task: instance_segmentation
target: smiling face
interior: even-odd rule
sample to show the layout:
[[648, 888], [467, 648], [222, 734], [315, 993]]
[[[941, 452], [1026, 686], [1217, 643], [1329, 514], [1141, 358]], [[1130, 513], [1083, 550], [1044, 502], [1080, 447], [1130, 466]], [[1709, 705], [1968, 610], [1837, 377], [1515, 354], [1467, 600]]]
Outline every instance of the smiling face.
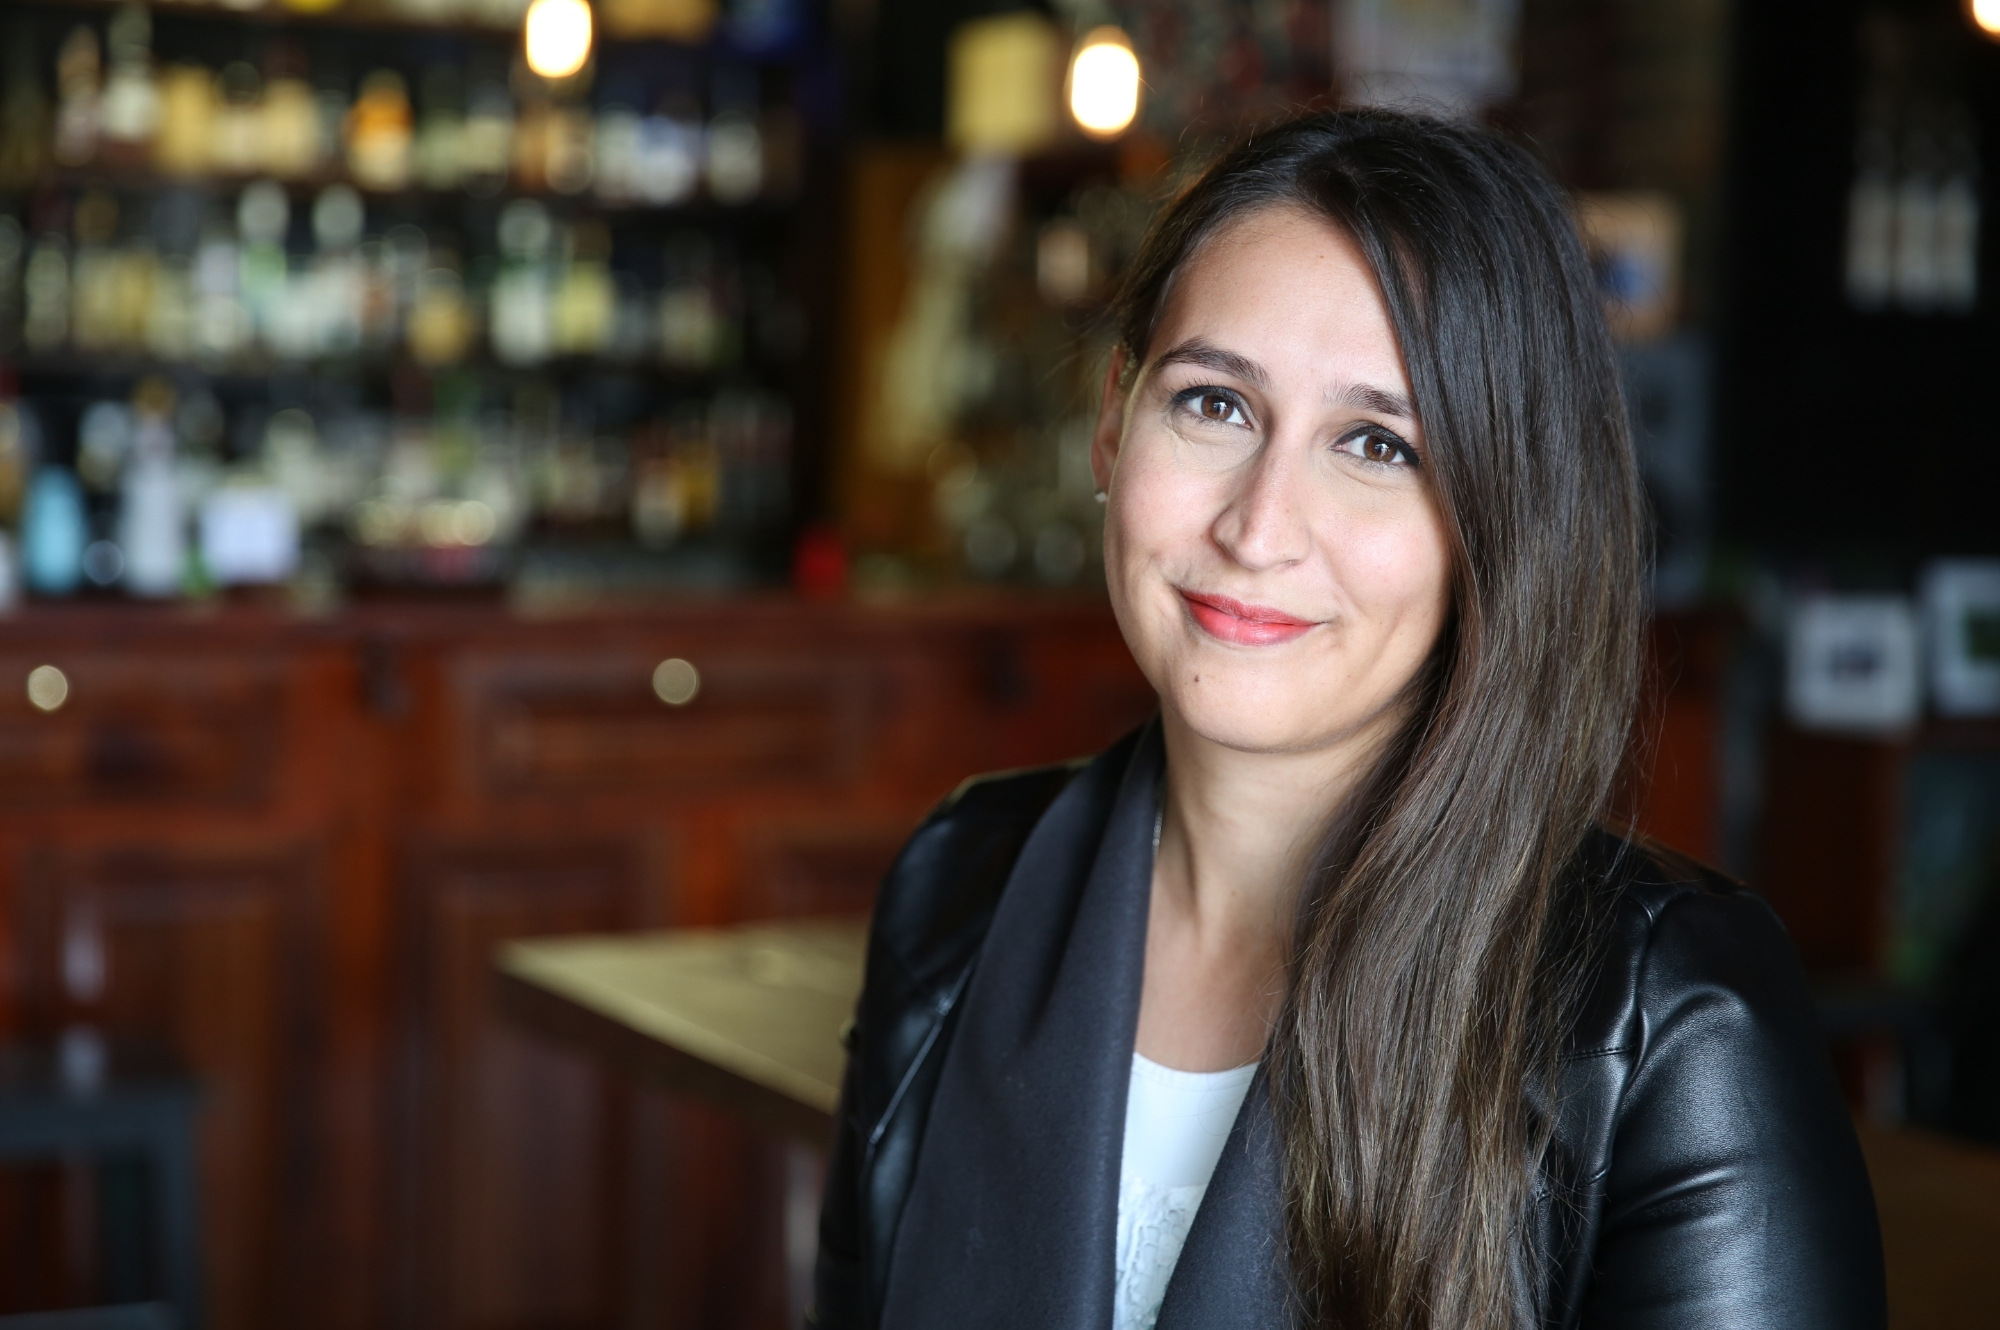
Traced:
[[1168, 723], [1215, 744], [1246, 752], [1307, 752], [1378, 742], [1399, 723], [1404, 692], [1438, 640], [1451, 608], [1449, 541], [1424, 465], [1426, 448], [1388, 311], [1371, 270], [1349, 237], [1326, 220], [1297, 209], [1272, 207], [1236, 219], [1208, 239], [1177, 274], [1146, 355], [1126, 392], [1119, 389], [1122, 357], [1109, 372], [1092, 454], [1097, 480], [1108, 493], [1104, 559], [1112, 602], [1133, 656], [1159, 693]]

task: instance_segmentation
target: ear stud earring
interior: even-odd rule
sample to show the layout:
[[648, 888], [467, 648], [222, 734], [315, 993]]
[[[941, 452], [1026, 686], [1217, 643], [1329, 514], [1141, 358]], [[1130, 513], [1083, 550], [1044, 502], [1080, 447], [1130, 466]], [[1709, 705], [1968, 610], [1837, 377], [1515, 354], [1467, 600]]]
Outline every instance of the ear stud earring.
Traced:
[[1107, 491], [1101, 489], [1094, 492], [1094, 496], [1095, 502], [1101, 505], [1108, 503], [1108, 496]]

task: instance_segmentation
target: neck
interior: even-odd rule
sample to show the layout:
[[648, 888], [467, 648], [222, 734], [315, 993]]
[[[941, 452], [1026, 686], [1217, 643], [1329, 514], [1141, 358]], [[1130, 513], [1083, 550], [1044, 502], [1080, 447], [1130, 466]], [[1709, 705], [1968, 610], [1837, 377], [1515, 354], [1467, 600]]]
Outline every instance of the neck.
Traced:
[[1388, 734], [1377, 726], [1320, 749], [1285, 753], [1247, 752], [1206, 740], [1170, 713], [1162, 717], [1167, 759], [1167, 782], [1155, 884], [1182, 910], [1209, 947], [1253, 947], [1282, 965], [1310, 861], [1337, 813], [1373, 765]]

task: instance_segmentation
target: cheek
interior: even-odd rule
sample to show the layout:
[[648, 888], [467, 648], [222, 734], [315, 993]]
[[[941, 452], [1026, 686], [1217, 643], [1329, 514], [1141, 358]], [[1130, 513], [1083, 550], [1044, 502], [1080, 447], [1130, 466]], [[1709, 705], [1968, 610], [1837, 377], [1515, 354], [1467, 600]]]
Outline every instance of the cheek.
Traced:
[[1431, 504], [1420, 519], [1389, 524], [1367, 533], [1351, 550], [1353, 562], [1347, 580], [1368, 613], [1392, 636], [1412, 638], [1407, 647], [1418, 654], [1427, 654], [1447, 616], [1451, 600], [1450, 558], [1443, 528]]

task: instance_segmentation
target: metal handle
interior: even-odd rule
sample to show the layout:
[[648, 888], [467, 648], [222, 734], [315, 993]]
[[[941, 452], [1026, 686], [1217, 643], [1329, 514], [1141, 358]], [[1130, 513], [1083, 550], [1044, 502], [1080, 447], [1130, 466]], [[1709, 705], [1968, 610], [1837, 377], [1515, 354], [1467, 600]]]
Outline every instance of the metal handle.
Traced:
[[699, 673], [693, 664], [682, 658], [675, 657], [663, 660], [655, 668], [652, 675], [652, 686], [655, 693], [664, 704], [677, 707], [690, 703], [698, 694], [701, 682]]
[[70, 695], [70, 683], [63, 671], [51, 664], [44, 664], [31, 669], [26, 678], [26, 691], [29, 702], [37, 709], [46, 713], [53, 713], [64, 705]]

